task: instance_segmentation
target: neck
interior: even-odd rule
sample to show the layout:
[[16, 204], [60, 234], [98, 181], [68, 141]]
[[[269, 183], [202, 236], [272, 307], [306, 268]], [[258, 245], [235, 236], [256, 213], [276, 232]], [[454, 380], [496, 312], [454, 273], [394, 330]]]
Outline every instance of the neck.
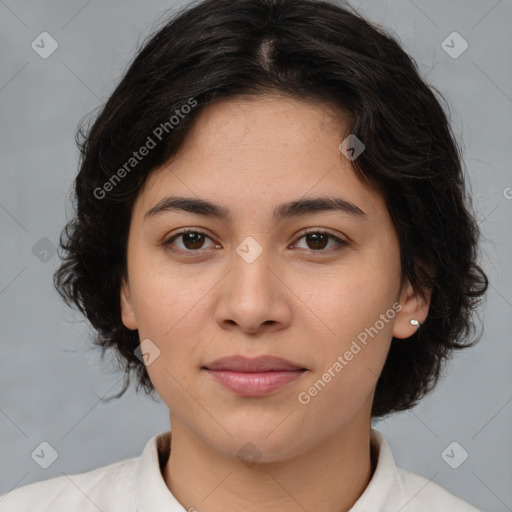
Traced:
[[310, 449], [292, 458], [276, 462], [245, 465], [236, 458], [217, 451], [188, 429], [178, 418], [172, 416], [171, 455], [167, 461], [163, 473], [167, 485], [178, 501], [188, 510], [198, 510], [202, 512], [226, 512], [226, 503], [230, 510], [243, 510], [247, 512], [260, 512], [263, 505], [266, 512], [295, 512], [302, 509], [318, 512], [346, 512], [351, 508], [367, 487], [375, 469], [377, 454], [371, 451], [369, 422], [350, 425], [338, 431]]

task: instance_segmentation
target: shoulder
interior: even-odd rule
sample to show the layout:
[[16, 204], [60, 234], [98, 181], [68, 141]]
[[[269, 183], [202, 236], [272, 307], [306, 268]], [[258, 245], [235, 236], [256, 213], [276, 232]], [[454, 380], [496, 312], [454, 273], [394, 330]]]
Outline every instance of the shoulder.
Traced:
[[396, 482], [399, 487], [404, 505], [407, 503], [407, 508], [403, 512], [423, 512], [443, 510], [450, 510], [450, 512], [481, 512], [481, 511], [462, 499], [452, 494], [441, 486], [426, 478], [403, 468], [396, 467]]
[[362, 504], [360, 508], [355, 508], [353, 512], [364, 512], [368, 510], [377, 508], [383, 512], [434, 512], [444, 511], [457, 512], [482, 512], [466, 501], [452, 494], [444, 488], [437, 484], [432, 480], [396, 465], [389, 443], [383, 434], [376, 430], [372, 429], [371, 439], [373, 444], [378, 452], [378, 463], [373, 478], [361, 500]]
[[135, 511], [135, 502], [133, 488], [136, 468], [139, 457], [134, 457], [85, 472], [56, 477], [22, 486], [0, 496], [0, 512], [31, 512], [35, 510], [39, 512], [62, 512], [66, 510], [80, 510], [80, 512], [98, 511], [98, 509], [114, 511], [119, 510], [126, 512]]

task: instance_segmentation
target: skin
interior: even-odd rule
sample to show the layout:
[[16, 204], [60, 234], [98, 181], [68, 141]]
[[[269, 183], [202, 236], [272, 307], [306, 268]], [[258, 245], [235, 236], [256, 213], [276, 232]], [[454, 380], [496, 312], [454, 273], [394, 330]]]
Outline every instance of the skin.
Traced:
[[[392, 337], [409, 338], [417, 328], [409, 320], [424, 322], [429, 308], [407, 282], [401, 290], [399, 242], [383, 198], [360, 182], [337, 146], [348, 135], [342, 114], [325, 105], [302, 102], [288, 97], [262, 96], [250, 99], [224, 100], [205, 108], [176, 158], [150, 174], [133, 207], [128, 243], [128, 279], [121, 287], [122, 321], [128, 329], [138, 329], [141, 341], [148, 337], [161, 352], [147, 367], [153, 385], [169, 409], [172, 432], [171, 454], [162, 474], [168, 487], [185, 508], [208, 512], [231, 510], [295, 512], [304, 509], [319, 512], [347, 512], [366, 489], [373, 473], [370, 445], [371, 407], [377, 382], [387, 356]], [[240, 397], [217, 383], [201, 368], [219, 357], [236, 354], [250, 357], [267, 354], [283, 357], [308, 370], [299, 379], [261, 398]], [[286, 201], [319, 196], [337, 196], [353, 202], [367, 214], [367, 221], [339, 211], [311, 213], [274, 223], [272, 215], [275, 206]], [[359, 333], [370, 327], [398, 301], [402, 308], [306, 406], [298, 402], [298, 394], [309, 389], [349, 348]], [[143, 215], [167, 195], [199, 197], [217, 202], [232, 210], [233, 220], [229, 222], [188, 212], [169, 211], [145, 220]], [[250, 264], [235, 251], [248, 235], [257, 241], [263, 252]], [[177, 238], [166, 249], [161, 243], [183, 228], [196, 228], [207, 233], [204, 239]], [[236, 454], [248, 441], [257, 447], [260, 458], [254, 466], [242, 463]], [[312, 239], [303, 235], [306, 228], [327, 232], [349, 243], [340, 247], [334, 239]]]

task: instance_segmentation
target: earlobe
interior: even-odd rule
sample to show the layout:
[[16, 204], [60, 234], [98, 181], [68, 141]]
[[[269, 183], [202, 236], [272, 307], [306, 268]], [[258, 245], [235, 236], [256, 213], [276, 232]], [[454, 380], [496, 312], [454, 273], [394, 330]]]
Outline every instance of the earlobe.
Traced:
[[122, 321], [125, 326], [129, 329], [134, 330], [138, 328], [132, 303], [131, 294], [129, 285], [124, 278], [122, 281], [120, 295], [120, 301]]
[[[424, 301], [418, 291], [414, 290], [411, 284], [407, 280], [407, 284], [401, 298], [400, 303], [403, 307], [396, 316], [393, 329], [393, 336], [397, 338], [405, 339], [410, 337], [417, 331], [427, 318], [429, 310], [431, 292], [429, 290], [426, 294], [427, 303]], [[414, 325], [417, 323], [410, 320], [416, 320], [419, 325]]]

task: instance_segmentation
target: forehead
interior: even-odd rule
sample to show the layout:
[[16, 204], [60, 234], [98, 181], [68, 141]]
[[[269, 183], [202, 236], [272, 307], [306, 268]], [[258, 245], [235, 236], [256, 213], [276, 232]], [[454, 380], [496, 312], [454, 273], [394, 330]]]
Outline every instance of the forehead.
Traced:
[[[313, 142], [323, 132], [330, 130], [338, 133], [346, 131], [349, 115], [325, 103], [299, 100], [290, 96], [265, 94], [260, 96], [238, 97], [222, 100], [210, 105], [203, 110], [187, 142], [193, 139], [200, 140], [206, 145], [211, 141], [222, 139], [225, 145], [233, 144], [243, 146], [261, 143], [266, 146], [269, 142], [271, 147], [287, 145], [294, 139]], [[186, 143], [182, 149], [186, 150]]]
[[348, 134], [348, 118], [340, 111], [321, 103], [308, 103], [284, 96], [264, 96], [251, 98], [223, 100], [206, 107], [200, 114], [179, 151], [170, 161], [152, 172], [136, 202], [136, 207], [142, 216], [166, 195], [206, 198], [221, 204], [231, 205], [235, 216], [242, 211], [274, 213], [276, 204], [307, 197], [330, 196], [341, 197], [359, 206], [370, 216], [382, 216], [386, 208], [382, 197], [362, 183], [355, 174], [350, 161], [340, 152], [339, 145]]

